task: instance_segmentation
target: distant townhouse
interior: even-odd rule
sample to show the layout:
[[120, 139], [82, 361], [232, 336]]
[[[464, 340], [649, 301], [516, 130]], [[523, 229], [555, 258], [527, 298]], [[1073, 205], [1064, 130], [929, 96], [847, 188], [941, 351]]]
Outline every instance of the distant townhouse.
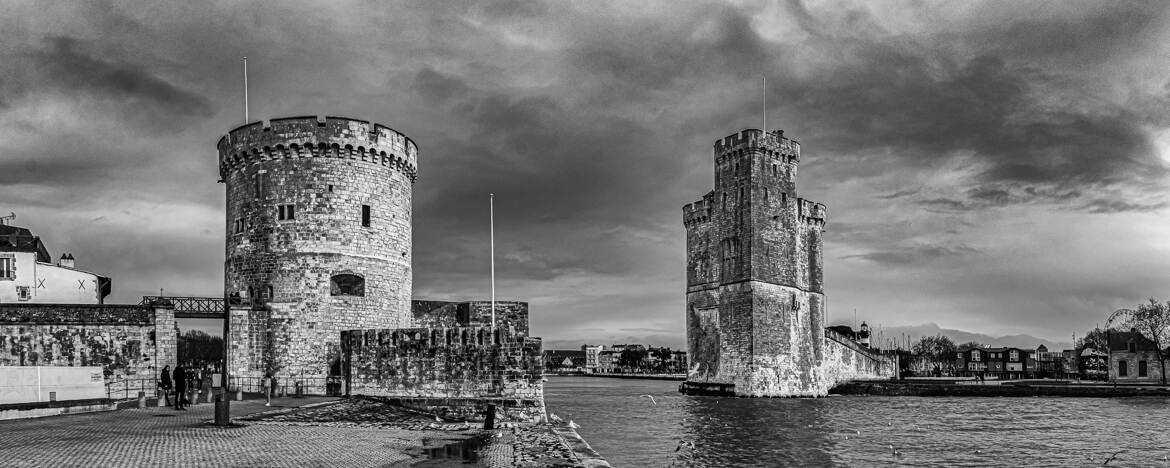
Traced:
[[971, 348], [960, 350], [957, 354], [956, 367], [958, 375], [971, 376], [982, 375], [994, 377], [1001, 379], [1019, 379], [1031, 376], [1031, 370], [1028, 366], [1029, 352], [1020, 348], [1008, 347], [998, 347], [996, 348]]
[[596, 372], [598, 367], [598, 356], [600, 352], [605, 350], [605, 345], [583, 345], [582, 350], [585, 354], [585, 367], [586, 372]]
[[585, 352], [578, 350], [546, 350], [544, 353], [545, 368], [550, 370], [569, 371], [580, 371], [584, 369], [585, 363]]
[[1039, 378], [1056, 378], [1065, 376], [1064, 354], [1056, 351], [1049, 351], [1045, 345], [1041, 344], [1028, 356], [1027, 367], [1032, 377]]
[[34, 235], [26, 228], [0, 224], [0, 303], [23, 303], [102, 304], [111, 291], [111, 280], [107, 277], [76, 269], [73, 254], [63, 254], [57, 263], [53, 264], [49, 253], [39, 237]]
[[595, 372], [604, 373], [614, 373], [617, 363], [620, 357], [620, 353], [612, 350], [607, 350], [598, 352], [598, 364]]
[[[1132, 328], [1129, 332], [1117, 331], [1109, 331], [1108, 370], [1110, 379], [1120, 383], [1126, 382], [1145, 383], [1160, 383], [1162, 376], [1161, 366], [1157, 356], [1157, 348], [1154, 343]], [[1163, 352], [1170, 352], [1169, 348]]]

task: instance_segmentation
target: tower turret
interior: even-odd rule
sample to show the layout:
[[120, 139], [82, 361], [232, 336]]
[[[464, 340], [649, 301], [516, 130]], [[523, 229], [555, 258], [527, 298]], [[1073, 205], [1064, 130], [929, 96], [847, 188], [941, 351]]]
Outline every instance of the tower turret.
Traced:
[[266, 372], [324, 377], [337, 358], [340, 330], [409, 327], [412, 286], [411, 259], [412, 186], [417, 177], [417, 147], [408, 137], [387, 127], [365, 121], [339, 117], [293, 117], [253, 123], [236, 128], [218, 141], [220, 176], [226, 187], [225, 293], [249, 298], [254, 307], [245, 317], [232, 317], [232, 326], [242, 352], [233, 352], [232, 376], [261, 376]]

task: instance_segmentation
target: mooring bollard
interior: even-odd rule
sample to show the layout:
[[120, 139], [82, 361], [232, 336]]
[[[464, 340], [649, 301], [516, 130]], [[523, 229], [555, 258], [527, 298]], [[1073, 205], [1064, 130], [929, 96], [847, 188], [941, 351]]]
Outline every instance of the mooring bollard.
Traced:
[[229, 412], [229, 403], [225, 398], [225, 394], [220, 394], [215, 396], [215, 417], [214, 424], [218, 426], [227, 426], [231, 424]]
[[488, 430], [493, 430], [495, 425], [496, 407], [494, 404], [488, 404], [487, 407], [485, 419], [483, 429]]
[[146, 408], [146, 399], [145, 392], [141, 390], [138, 394], [138, 408]]
[[187, 391], [188, 395], [187, 394], [187, 399], [193, 406], [198, 404], [198, 391], [192, 388]]
[[236, 394], [236, 401], [242, 401], [243, 399], [243, 394], [242, 389], [239, 389], [238, 387]]
[[303, 398], [303, 392], [302, 383], [300, 382], [296, 382], [295, 394], [296, 398]]

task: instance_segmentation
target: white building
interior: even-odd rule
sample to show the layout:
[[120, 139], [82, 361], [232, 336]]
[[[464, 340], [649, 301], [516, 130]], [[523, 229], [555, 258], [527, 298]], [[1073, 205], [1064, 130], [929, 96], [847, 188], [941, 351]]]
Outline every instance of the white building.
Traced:
[[605, 345], [584, 345], [582, 348], [585, 353], [586, 358], [585, 363], [585, 368], [588, 373], [596, 372], [599, 365], [598, 359], [600, 352], [605, 350]]
[[74, 268], [74, 256], [64, 253], [57, 264], [53, 264], [49, 254], [39, 237], [33, 235], [28, 229], [0, 224], [0, 303], [56, 303], [79, 304], [101, 304], [111, 291], [111, 282], [110, 278]]

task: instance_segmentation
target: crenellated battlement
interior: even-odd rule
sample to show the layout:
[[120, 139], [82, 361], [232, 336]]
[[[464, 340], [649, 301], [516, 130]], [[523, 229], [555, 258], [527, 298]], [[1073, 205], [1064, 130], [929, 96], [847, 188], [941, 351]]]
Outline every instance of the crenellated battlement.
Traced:
[[413, 184], [417, 179], [417, 146], [409, 137], [388, 127], [367, 121], [340, 117], [329, 117], [304, 116], [273, 119], [246, 124], [232, 130], [220, 139], [218, 145], [221, 178], [226, 178], [229, 171], [249, 165], [272, 160], [290, 158], [333, 158], [357, 160], [392, 168], [405, 174]]
[[770, 153], [776, 157], [783, 157], [794, 162], [799, 159], [800, 147], [799, 142], [784, 137], [783, 129], [766, 133], [756, 129], [746, 129], [738, 133], [716, 140], [714, 146], [714, 155], [716, 159], [729, 155], [756, 150], [763, 150]]
[[709, 222], [715, 205], [714, 200], [714, 192], [712, 191], [705, 195], [701, 200], [688, 204], [683, 207], [684, 219], [684, 226], [689, 228], [696, 225]]
[[826, 205], [801, 198], [797, 198], [797, 215], [799, 220], [805, 223], [822, 227], [825, 225], [827, 209]]

